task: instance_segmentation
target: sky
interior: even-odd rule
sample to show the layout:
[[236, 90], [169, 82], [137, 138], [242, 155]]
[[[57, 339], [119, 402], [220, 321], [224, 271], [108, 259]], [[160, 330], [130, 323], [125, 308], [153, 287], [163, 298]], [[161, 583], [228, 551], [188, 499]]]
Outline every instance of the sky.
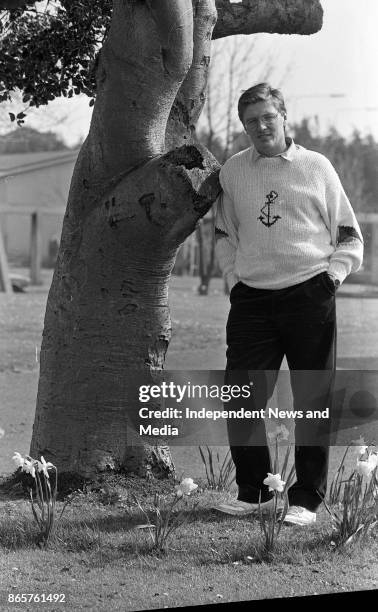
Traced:
[[[297, 119], [307, 115], [311, 116], [318, 115], [322, 126], [333, 125], [342, 133], [346, 135], [356, 128], [362, 131], [371, 131], [378, 140], [378, 72], [375, 65], [378, 57], [378, 39], [377, 35], [378, 15], [378, 2], [374, 0], [321, 0], [324, 11], [324, 25], [320, 32], [311, 36], [274, 36], [282, 53], [282, 58], [287, 57], [291, 64], [290, 74], [283, 88], [288, 99], [288, 114]], [[329, 96], [335, 94], [344, 96], [335, 98]]]
[[[310, 36], [260, 34], [256, 53], [260, 53], [262, 58], [269, 52], [274, 53], [275, 71], [271, 79], [273, 86], [275, 77], [279, 82], [287, 104], [289, 122], [295, 122], [306, 116], [311, 117], [317, 116], [320, 129], [325, 130], [332, 125], [347, 138], [355, 128], [364, 133], [371, 132], [378, 141], [378, 71], [375, 66], [378, 56], [378, 37], [376, 32], [378, 24], [378, 0], [320, 0], [324, 10], [324, 23], [321, 32]], [[70, 147], [85, 137], [88, 131], [91, 113], [87, 97], [70, 101], [56, 101], [51, 105], [55, 113], [63, 115], [66, 119], [54, 127]], [[239, 36], [240, 45], [249, 45], [251, 37]], [[33, 119], [33, 124], [43, 130], [43, 119]], [[255, 83], [246, 81], [245, 89]], [[223, 62], [216, 58], [221, 70]], [[233, 115], [237, 123], [236, 107]]]

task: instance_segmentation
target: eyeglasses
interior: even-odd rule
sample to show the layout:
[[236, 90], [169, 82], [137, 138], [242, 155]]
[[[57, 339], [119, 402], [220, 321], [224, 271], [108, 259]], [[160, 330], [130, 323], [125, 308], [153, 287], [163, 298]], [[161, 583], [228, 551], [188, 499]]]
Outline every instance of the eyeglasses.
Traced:
[[270, 113], [262, 115], [260, 118], [257, 118], [251, 119], [246, 122], [246, 126], [250, 129], [254, 131], [254, 130], [258, 129], [259, 124], [262, 123], [266, 126], [270, 126], [274, 124], [275, 121], [280, 113], [276, 112], [278, 113], [274, 114]]

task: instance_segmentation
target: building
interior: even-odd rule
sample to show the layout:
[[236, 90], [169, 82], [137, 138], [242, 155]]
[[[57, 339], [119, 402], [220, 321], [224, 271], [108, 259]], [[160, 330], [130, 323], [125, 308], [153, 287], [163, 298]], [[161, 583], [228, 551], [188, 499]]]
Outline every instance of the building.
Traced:
[[55, 238], [60, 239], [62, 224], [71, 178], [78, 153], [78, 150], [54, 151], [0, 155], [0, 225], [8, 258], [11, 263], [28, 264], [30, 257], [32, 213], [37, 213], [39, 226], [42, 262], [47, 262], [49, 258], [49, 242]]

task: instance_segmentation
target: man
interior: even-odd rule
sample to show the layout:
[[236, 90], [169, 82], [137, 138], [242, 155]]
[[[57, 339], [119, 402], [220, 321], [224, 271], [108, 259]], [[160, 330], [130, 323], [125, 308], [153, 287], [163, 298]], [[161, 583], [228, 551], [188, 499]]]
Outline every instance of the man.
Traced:
[[[239, 100], [238, 115], [253, 146], [231, 157], [220, 170], [220, 181], [223, 191], [219, 199], [216, 220], [217, 256], [230, 290], [231, 307], [227, 325], [227, 382], [243, 384], [247, 375], [253, 386], [253, 401], [258, 409], [264, 408], [273, 391], [282, 359], [286, 356], [290, 371], [295, 410], [328, 407], [335, 366], [336, 331], [335, 292], [348, 274], [361, 268], [363, 252], [363, 239], [353, 211], [334, 168], [323, 155], [305, 149], [286, 137], [286, 110], [282, 93], [265, 82], [245, 90]], [[233, 421], [229, 419], [228, 430], [232, 456], [236, 467], [238, 499], [218, 506], [218, 510], [229, 514], [243, 516], [256, 511], [260, 499], [263, 508], [272, 506], [272, 494], [263, 482], [268, 472], [272, 472], [263, 419]], [[295, 464], [297, 481], [288, 491], [289, 505], [285, 522], [304, 525], [315, 522], [317, 509], [326, 493], [329, 446], [321, 432], [329, 431], [320, 420], [296, 420]]]

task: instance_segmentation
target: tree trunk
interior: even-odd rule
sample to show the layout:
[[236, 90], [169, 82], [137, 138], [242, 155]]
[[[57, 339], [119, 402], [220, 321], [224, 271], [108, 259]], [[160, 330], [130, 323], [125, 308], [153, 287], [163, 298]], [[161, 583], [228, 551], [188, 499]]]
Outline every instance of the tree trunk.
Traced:
[[[32, 456], [46, 455], [54, 460], [63, 472], [67, 471], [89, 476], [98, 470], [115, 469], [124, 466], [134, 472], [143, 473], [151, 459], [151, 449], [131, 445], [128, 436], [129, 415], [137, 409], [134, 369], [142, 368], [146, 373], [144, 384], [152, 383], [146, 372], [162, 369], [171, 331], [168, 303], [168, 281], [178, 246], [184, 237], [193, 230], [199, 214], [207, 210], [211, 204], [218, 188], [213, 176], [208, 182], [202, 178], [216, 170], [216, 161], [205, 159], [196, 147], [186, 147], [157, 158], [131, 172], [101, 199], [90, 213], [79, 219], [66, 213], [61, 247], [47, 305], [40, 362], [41, 371], [38, 394], [38, 404], [31, 451]], [[202, 188], [197, 191], [191, 186], [197, 182]], [[163, 470], [169, 469], [169, 465], [164, 461]], [[183, 162], [194, 168], [186, 169]]]
[[[89, 135], [80, 153], [72, 181], [57, 263], [47, 303], [40, 362], [40, 377], [31, 451], [32, 456], [44, 455], [54, 462], [61, 472], [90, 477], [99, 471], [122, 468], [143, 475], [151, 468], [157, 474], [173, 470], [168, 448], [136, 444], [129, 436], [130, 416], [138, 409], [134, 370], [144, 371], [147, 384], [154, 371], [162, 369], [171, 331], [168, 303], [168, 281], [179, 245], [195, 228], [197, 222], [209, 209], [219, 192], [218, 163], [204, 147], [191, 145], [195, 121], [203, 105], [208, 61], [212, 27], [215, 22], [215, 9], [212, 1], [204, 1], [193, 16], [191, 3], [185, 0], [138, 3], [115, 1], [111, 30], [101, 53], [98, 68], [98, 92]], [[165, 133], [170, 145], [177, 145], [173, 151], [165, 153]]]

